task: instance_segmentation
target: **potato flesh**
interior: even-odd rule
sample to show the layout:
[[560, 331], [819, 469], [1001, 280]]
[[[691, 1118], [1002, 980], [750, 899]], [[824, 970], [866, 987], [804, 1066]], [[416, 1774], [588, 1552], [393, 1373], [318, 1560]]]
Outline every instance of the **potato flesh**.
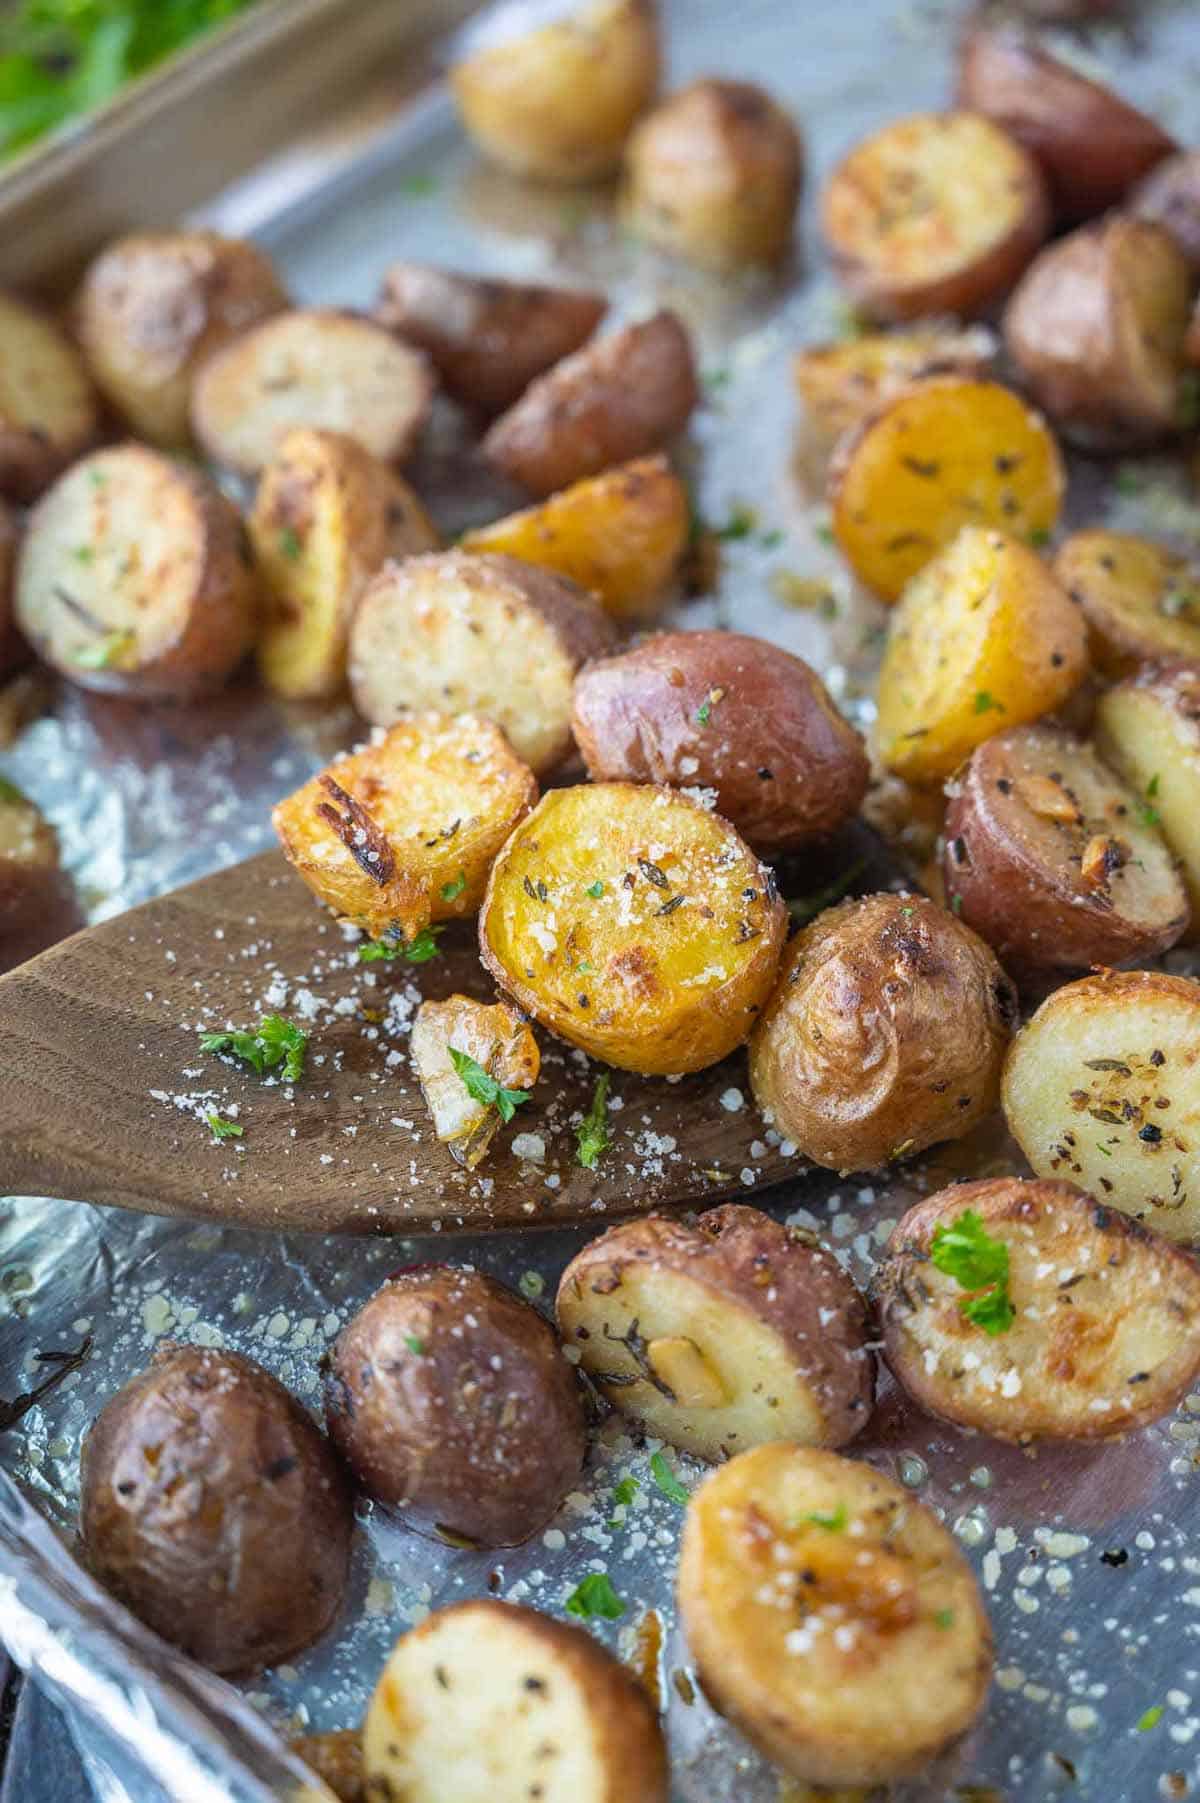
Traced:
[[98, 422], [94, 395], [84, 364], [71, 342], [52, 322], [8, 295], [0, 294], [0, 431], [28, 432], [64, 460], [82, 448], [95, 432]]
[[1059, 549], [1053, 564], [1058, 579], [1084, 611], [1091, 632], [1094, 657], [1108, 673], [1120, 673], [1139, 661], [1180, 657], [1200, 660], [1200, 574], [1192, 560], [1134, 535], [1095, 529], [1072, 534]]
[[869, 333], [854, 339], [809, 347], [795, 354], [792, 364], [794, 385], [811, 421], [831, 440], [858, 425], [914, 381], [950, 373], [972, 376], [982, 375], [996, 356], [997, 342], [990, 330], [977, 326], [959, 330], [948, 327], [895, 332]]
[[1193, 933], [1200, 930], [1200, 811], [1195, 803], [1200, 789], [1200, 676], [1180, 670], [1160, 684], [1122, 684], [1102, 695], [1097, 712], [1098, 747], [1116, 766], [1157, 815], [1162, 834], [1180, 862], [1191, 905]]
[[424, 1001], [418, 1009], [410, 1039], [410, 1055], [439, 1140], [448, 1145], [456, 1161], [472, 1170], [482, 1161], [499, 1126], [501, 1117], [494, 1105], [473, 1098], [449, 1056], [451, 1047], [470, 1057], [505, 1088], [529, 1091], [536, 1082], [540, 1066], [538, 1048], [529, 1027], [505, 1004], [488, 1005], [458, 994], [443, 1001]]

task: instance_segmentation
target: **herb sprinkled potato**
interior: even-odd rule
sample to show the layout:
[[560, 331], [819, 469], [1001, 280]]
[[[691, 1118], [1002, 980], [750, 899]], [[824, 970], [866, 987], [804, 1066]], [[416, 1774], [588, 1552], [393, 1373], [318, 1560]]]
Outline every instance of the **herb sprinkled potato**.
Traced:
[[516, 1107], [527, 1101], [540, 1069], [540, 1055], [532, 1031], [516, 1011], [506, 1003], [486, 1004], [458, 993], [444, 1000], [423, 1000], [417, 1011], [410, 1036], [410, 1056], [439, 1141], [448, 1145], [454, 1160], [472, 1170], [481, 1162], [501, 1122], [511, 1120]]
[[14, 967], [82, 925], [69, 876], [60, 868], [59, 838], [36, 804], [12, 783], [0, 775], [0, 973]]
[[756, 1101], [769, 1121], [815, 1163], [840, 1171], [866, 1171], [966, 1133], [990, 1112], [998, 1100], [1001, 1067], [1016, 1017], [1016, 992], [988, 946], [951, 914], [921, 896], [884, 893], [846, 902], [823, 913], [792, 940], [783, 957], [777, 985], [750, 1042], [750, 1081]]
[[1177, 664], [1149, 668], [1104, 693], [1097, 708], [1097, 742], [1104, 756], [1121, 771], [1141, 801], [1142, 814], [1157, 825], [1180, 864], [1191, 902], [1193, 934], [1200, 928], [1200, 766], [1200, 664]]
[[100, 422], [97, 398], [80, 352], [55, 322], [11, 295], [0, 291], [0, 495], [20, 501], [33, 501], [72, 459], [80, 455], [96, 438]]
[[708, 1477], [689, 1503], [678, 1574], [678, 1599], [686, 1637], [707, 1697], [771, 1760], [797, 1778], [824, 1785], [872, 1785], [916, 1774], [965, 1733], [983, 1707], [992, 1668], [992, 1641], [985, 1608], [972, 1571], [952, 1534], [910, 1491], [868, 1466], [827, 1451], [777, 1442], [742, 1453]]
[[1200, 278], [1200, 150], [1190, 150], [1166, 157], [1140, 182], [1128, 201], [1128, 209], [1137, 216], [1155, 222], [1168, 230], [1185, 256], [1194, 277]]
[[508, 841], [494, 866], [479, 921], [482, 962], [523, 1009], [570, 1043], [619, 1068], [660, 1075], [700, 1070], [724, 1057], [746, 1038], [771, 988], [785, 932], [786, 911], [769, 874], [724, 819], [671, 789], [622, 783], [601, 783], [551, 791]]
[[1200, 568], [1194, 560], [1135, 535], [1095, 528], [1071, 534], [1060, 547], [1052, 565], [1061, 584], [1082, 609], [1089, 627], [1092, 660], [1110, 677], [1129, 673], [1141, 662], [1191, 659], [1200, 662]]
[[891, 620], [879, 679], [877, 737], [881, 762], [897, 775], [918, 784], [942, 781], [996, 731], [1033, 720], [1061, 705], [1079, 684], [1088, 669], [1085, 619], [1038, 556], [1015, 538], [990, 528], [964, 528], [949, 546], [911, 582]]
[[471, 914], [479, 907], [492, 859], [537, 798], [536, 780], [492, 723], [468, 715], [423, 714], [402, 721], [352, 755], [334, 762], [274, 808], [272, 820], [290, 863], [319, 900], [377, 940], [386, 937], [410, 942], [432, 924]]
[[994, 334], [984, 326], [933, 325], [892, 332], [875, 332], [805, 347], [792, 360], [793, 380], [808, 422], [830, 447], [844, 433], [857, 426], [915, 381], [941, 375], [984, 377], [995, 360], [998, 342]]

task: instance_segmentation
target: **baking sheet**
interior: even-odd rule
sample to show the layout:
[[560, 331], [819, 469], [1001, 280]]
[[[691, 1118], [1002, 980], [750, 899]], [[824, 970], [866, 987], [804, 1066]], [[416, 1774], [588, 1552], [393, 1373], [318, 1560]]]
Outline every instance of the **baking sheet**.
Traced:
[[[330, 146], [302, 146], [204, 212], [213, 223], [257, 231], [301, 299], [366, 305], [391, 257], [423, 258], [508, 275], [595, 281], [613, 295], [617, 316], [669, 303], [688, 318], [700, 345], [708, 400], [692, 431], [699, 508], [717, 526], [751, 504], [759, 522], [748, 537], [726, 544], [717, 594], [684, 607], [681, 621], [758, 631], [815, 661], [846, 708], [866, 724], [881, 611], [855, 594], [822, 536], [824, 509], [803, 498], [793, 458], [788, 350], [837, 328], [841, 309], [812, 234], [813, 197], [836, 155], [878, 122], [946, 99], [956, 4], [808, 3], [681, 1], [666, 8], [672, 80], [715, 70], [761, 80], [804, 121], [811, 157], [801, 279], [783, 289], [754, 283], [723, 289], [635, 248], [613, 226], [605, 196], [531, 192], [478, 164], [459, 137], [444, 93], [422, 95], [366, 155], [314, 185]], [[951, 1523], [982, 1577], [998, 1638], [998, 1677], [984, 1722], [952, 1767], [898, 1797], [1135, 1802], [1194, 1796], [1200, 1786], [1200, 1491], [1200, 1394], [1159, 1426], [1106, 1450], [1016, 1451], [937, 1427], [884, 1384], [873, 1423], [852, 1450], [896, 1475]], [[79, 1438], [97, 1404], [168, 1338], [230, 1345], [258, 1357], [315, 1407], [319, 1354], [388, 1271], [430, 1245], [254, 1235], [25, 1198], [0, 1205], [0, 1390], [29, 1388], [36, 1353], [93, 1341], [89, 1364], [0, 1441], [0, 1458], [69, 1541], [75, 1516]], [[394, 1526], [364, 1504], [352, 1591], [341, 1629], [305, 1657], [248, 1687], [250, 1704], [281, 1729], [345, 1727], [357, 1719], [391, 1640], [432, 1606], [488, 1590], [556, 1611], [587, 1569], [606, 1569], [627, 1613], [595, 1631], [626, 1654], [647, 1611], [658, 1611], [666, 1630], [659, 1675], [680, 1803], [775, 1803], [779, 1781], [689, 1688], [670, 1603], [680, 1510], [654, 1487], [648, 1455], [613, 1419], [599, 1436], [580, 1488], [532, 1545], [496, 1557], [447, 1548]], [[267, 845], [269, 806], [351, 738], [349, 715], [278, 707], [243, 687], [198, 710], [146, 710], [67, 692], [0, 760], [54, 819], [94, 919]], [[772, 1197], [771, 1212], [819, 1229], [864, 1282], [890, 1225], [917, 1194], [956, 1176], [1004, 1166], [1010, 1149], [992, 1133], [882, 1183], [814, 1179]], [[1142, 6], [1132, 39], [1110, 30], [1058, 44], [1116, 80], [1188, 141], [1200, 140], [1200, 19], [1190, 3]], [[1110, 487], [1113, 523], [1169, 531], [1200, 546], [1200, 518], [1177, 471], [1164, 463], [1131, 494], [1096, 468], [1079, 469], [1071, 497], [1076, 519], [1094, 518], [1100, 485]], [[450, 533], [499, 509], [449, 410], [439, 414], [414, 478]], [[559, 1272], [585, 1233], [454, 1241], [452, 1257], [477, 1264], [547, 1305]], [[828, 583], [838, 617], [783, 606], [773, 588], [781, 569]], [[168, 1694], [137, 1693], [145, 1722], [187, 1741]], [[258, 1796], [252, 1776], [228, 1765], [230, 1795]], [[639, 1486], [631, 1505], [614, 1504], [615, 1484], [632, 1474]], [[688, 1485], [700, 1467], [671, 1454]], [[1148, 1731], [1136, 1724], [1156, 1706], [1164, 1714]], [[72, 1636], [64, 1615], [51, 1644]]]

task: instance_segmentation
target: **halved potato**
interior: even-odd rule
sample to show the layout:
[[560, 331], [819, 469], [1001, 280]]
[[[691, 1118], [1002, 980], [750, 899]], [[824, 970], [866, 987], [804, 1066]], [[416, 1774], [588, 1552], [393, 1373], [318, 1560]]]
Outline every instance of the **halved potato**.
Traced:
[[258, 649], [259, 668], [267, 688], [284, 697], [298, 699], [327, 697], [345, 686], [349, 625], [368, 583], [386, 559], [400, 559], [438, 548], [438, 533], [414, 491], [399, 476], [344, 433], [300, 427], [283, 436], [262, 475], [247, 527], [266, 602]]
[[1171, 235], [1156, 223], [1115, 215], [1054, 242], [1037, 257], [1012, 295], [1002, 322], [1007, 350], [1033, 396], [1065, 435], [1086, 448], [1108, 451], [1147, 446], [1180, 429], [1184, 422], [1182, 375], [1192, 287], [1187, 260]]
[[1004, 1072], [1003, 1103], [1008, 1125], [1038, 1176], [1066, 1178], [1174, 1240], [1189, 1241], [1200, 1238], [1200, 982], [1155, 971], [1128, 971], [1089, 976], [1059, 989], [1044, 1002], [1014, 1041]]
[[520, 35], [485, 44], [454, 66], [450, 81], [466, 130], [481, 150], [491, 159], [519, 175], [554, 184], [584, 184], [615, 173], [632, 123], [653, 100], [659, 81], [660, 59], [656, 10], [651, 0], [594, 0]]
[[36, 805], [8, 780], [0, 776], [0, 972], [9, 970], [80, 927], [82, 922], [70, 879], [61, 868], [57, 834]]
[[0, 292], [0, 494], [21, 501], [31, 501], [96, 438], [99, 427], [99, 406], [84, 361], [64, 332], [53, 321], [10, 294]]
[[1200, 665], [1179, 664], [1149, 669], [1107, 691], [1099, 701], [1096, 723], [1098, 745], [1104, 756], [1121, 771], [1141, 800], [1144, 813], [1153, 817], [1180, 864], [1191, 902], [1193, 934], [1200, 926], [1200, 761]]
[[[912, 1207], [895, 1227], [873, 1285], [887, 1360], [896, 1378], [923, 1408], [952, 1422], [1009, 1441], [1106, 1439], [1122, 1435], [1172, 1410], [1200, 1375], [1200, 1263], [1069, 1183], [1002, 1177], [955, 1185]], [[980, 1282], [986, 1268], [1002, 1275]]]
[[502, 553], [557, 572], [598, 595], [608, 612], [618, 619], [639, 618], [655, 611], [668, 594], [688, 545], [691, 527], [688, 493], [664, 456], [656, 454], [582, 480], [541, 503], [464, 534], [460, 548], [471, 553]]
[[431, 924], [471, 914], [478, 908], [493, 857], [536, 800], [536, 780], [494, 724], [468, 715], [422, 714], [396, 725], [350, 756], [336, 761], [275, 807], [271, 818], [290, 862], [318, 899], [373, 937], [411, 939]]
[[832, 171], [822, 199], [822, 229], [837, 273], [858, 304], [880, 320], [898, 320], [945, 312], [968, 315], [980, 311], [1011, 286], [1049, 233], [1050, 206], [1038, 164], [1014, 138], [988, 120], [970, 112], [923, 113], [893, 121], [857, 145]]
[[1128, 197], [1128, 210], [1139, 217], [1153, 221], [1168, 230], [1185, 256], [1195, 278], [1200, 276], [1200, 149], [1169, 154], [1150, 171]]
[[874, 1373], [864, 1301], [833, 1255], [810, 1235], [784, 1227], [759, 1210], [730, 1204], [701, 1214], [692, 1225], [655, 1215], [613, 1228], [579, 1252], [562, 1274], [555, 1308], [565, 1343], [578, 1351], [582, 1368], [616, 1409], [633, 1417], [651, 1433], [706, 1460], [715, 1461], [769, 1440], [793, 1440], [806, 1445], [842, 1446], [866, 1425], [873, 1401]]
[[[303, 1736], [290, 1742], [290, 1749], [313, 1772], [341, 1803], [366, 1803], [364, 1756], [361, 1729], [328, 1732]], [[303, 1795], [317, 1803], [318, 1792], [308, 1792]]]
[[1087, 670], [1087, 636], [1082, 614], [1034, 552], [1002, 531], [968, 527], [911, 582], [891, 620], [878, 686], [877, 741], [881, 760], [893, 773], [917, 784], [941, 781], [997, 730], [1028, 722], [1059, 707], [1079, 684]]
[[520, 399], [492, 425], [483, 442], [484, 453], [498, 469], [541, 498], [591, 475], [659, 449], [682, 431], [700, 395], [689, 334], [673, 312], [662, 310], [645, 320], [595, 339], [532, 383]]
[[658, 1718], [644, 1690], [622, 1664], [585, 1630], [517, 1605], [486, 1599], [463, 1602], [438, 1610], [396, 1643], [371, 1700], [363, 1730], [368, 1796], [408, 1803], [635, 1803], [668, 1803], [667, 1757]]
[[192, 382], [200, 362], [252, 325], [286, 308], [289, 301], [270, 259], [251, 242], [200, 230], [137, 233], [114, 240], [96, 257], [85, 272], [75, 307], [76, 330], [91, 372], [108, 401], [138, 435], [168, 450], [187, 449], [191, 439], [189, 413]]
[[229, 675], [252, 646], [259, 595], [236, 510], [201, 472], [141, 445], [129, 444], [99, 451], [73, 465], [41, 500], [30, 518], [19, 557], [15, 616], [23, 633], [46, 661], [82, 687], [149, 698], [184, 696], [215, 687]]
[[834, 535], [855, 573], [883, 600], [894, 601], [908, 581], [965, 527], [994, 526], [1014, 536], [1040, 542], [1056, 525], [1065, 496], [1066, 476], [1061, 454], [1042, 416], [1004, 386], [988, 380], [946, 376], [923, 380], [901, 392], [841, 441], [830, 466], [829, 487]]
[[649, 1075], [695, 1071], [718, 1061], [745, 1039], [770, 990], [785, 932], [786, 913], [771, 876], [723, 819], [673, 789], [602, 782], [550, 792], [506, 844], [494, 866], [479, 924], [483, 964], [523, 1009], [570, 1043], [611, 1064]]
[[1145, 660], [1200, 659], [1200, 568], [1194, 560], [1138, 536], [1097, 528], [1074, 533], [1061, 544], [1052, 563], [1057, 578], [1082, 609], [1090, 630], [1092, 661], [1110, 677], [1128, 673]]
[[411, 453], [429, 412], [434, 387], [425, 354], [402, 343], [375, 320], [330, 308], [285, 311], [256, 325], [206, 360], [194, 378], [191, 401], [191, 430], [213, 461], [244, 474], [255, 475], [270, 461], [284, 435], [295, 427], [325, 428], [347, 433], [381, 461], [400, 464]]
[[866, 419], [914, 382], [939, 375], [985, 376], [994, 361], [999, 344], [994, 334], [984, 326], [957, 327], [948, 323], [892, 332], [876, 332], [803, 348], [792, 359], [793, 380], [807, 418], [828, 445]]
[[442, 1001], [424, 1000], [417, 1010], [410, 1038], [410, 1056], [439, 1141], [447, 1145], [455, 1161], [472, 1170], [482, 1161], [502, 1120], [497, 1106], [474, 1098], [452, 1061], [451, 1049], [470, 1057], [484, 1072], [504, 1088], [527, 1092], [536, 1084], [541, 1060], [533, 1033], [521, 1016], [507, 1003], [486, 1004], [458, 993]]
[[614, 630], [596, 599], [559, 575], [509, 557], [472, 555], [456, 550], [386, 565], [368, 587], [350, 629], [349, 676], [356, 707], [373, 724], [388, 725], [411, 710], [434, 707], [446, 713], [473, 712], [495, 720], [524, 761], [539, 775], [560, 763], [569, 749], [572, 681], [582, 664], [610, 647]]
[[948, 904], [995, 949], [1007, 969], [1015, 973], [1068, 971], [1153, 957], [1175, 943], [1187, 928], [1190, 907], [1171, 854], [1157, 828], [1156, 812], [1107, 768], [1093, 749], [1062, 729], [1035, 724], [1000, 733], [980, 746], [953, 785], [944, 831], [943, 876]]
[[685, 1633], [707, 1696], [769, 1759], [798, 1778], [825, 1785], [872, 1785], [917, 1774], [968, 1729], [983, 1706], [992, 1669], [992, 1643], [986, 1612], [972, 1571], [951, 1532], [906, 1489], [872, 1468], [832, 1452], [778, 1442], [743, 1453], [710, 1475], [692, 1498], [684, 1525], [677, 1594]]

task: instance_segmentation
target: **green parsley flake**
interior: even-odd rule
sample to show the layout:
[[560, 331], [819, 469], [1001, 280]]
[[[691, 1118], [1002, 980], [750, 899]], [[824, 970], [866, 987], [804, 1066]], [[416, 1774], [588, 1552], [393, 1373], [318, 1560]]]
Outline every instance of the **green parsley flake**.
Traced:
[[603, 1073], [596, 1082], [591, 1103], [576, 1131], [578, 1164], [584, 1168], [594, 1169], [610, 1143], [607, 1113], [607, 1101], [611, 1080], [608, 1073]]
[[833, 1511], [811, 1511], [800, 1517], [803, 1523], [816, 1525], [830, 1532], [840, 1532], [845, 1530], [848, 1524], [849, 1516], [846, 1505], [840, 1501]]
[[1158, 1704], [1147, 1709], [1135, 1724], [1138, 1732], [1147, 1732], [1153, 1729], [1165, 1715], [1165, 1705]]
[[1111, 1158], [1113, 1155], [1111, 1149], [1102, 1142], [1096, 1142], [1097, 1149], [1101, 1154], [1107, 1158]]
[[76, 666], [86, 669], [105, 669], [115, 667], [126, 667], [130, 654], [136, 651], [136, 635], [131, 629], [110, 631], [94, 641], [79, 648], [75, 653], [72, 660]]
[[607, 1575], [600, 1572], [591, 1572], [579, 1583], [565, 1604], [567, 1614], [585, 1620], [596, 1618], [613, 1621], [624, 1615], [626, 1606], [616, 1594]]
[[426, 172], [412, 174], [404, 178], [400, 184], [401, 192], [410, 197], [419, 198], [430, 196], [437, 191], [437, 181], [434, 175]]
[[201, 1037], [201, 1050], [212, 1054], [228, 1054], [248, 1062], [260, 1076], [282, 1063], [284, 1081], [295, 1084], [303, 1076], [308, 1035], [293, 1023], [275, 1013], [262, 1018], [256, 1031], [242, 1030], [203, 1033]]
[[536, 1299], [543, 1294], [545, 1287], [545, 1281], [541, 1274], [531, 1269], [522, 1273], [518, 1281], [518, 1288], [521, 1294], [528, 1299]]
[[1029, 543], [1034, 549], [1042, 549], [1051, 542], [1052, 532], [1046, 528], [1033, 528], [1028, 535]]
[[750, 536], [758, 527], [758, 515], [754, 509], [741, 503], [736, 503], [731, 510], [730, 516], [724, 525], [713, 529], [715, 537], [722, 541], [742, 540]]
[[409, 1351], [418, 1356], [422, 1356], [425, 1351], [424, 1343], [421, 1339], [413, 1335], [404, 1335], [405, 1344]]
[[940, 1629], [947, 1630], [953, 1625], [955, 1619], [954, 1610], [946, 1608], [936, 1612], [933, 1618], [936, 1626]]
[[471, 1098], [485, 1105], [496, 1107], [503, 1122], [508, 1123], [513, 1119], [517, 1108], [530, 1100], [531, 1091], [505, 1088], [473, 1058], [454, 1047], [448, 1047], [449, 1055], [454, 1068]]
[[282, 555], [289, 561], [297, 561], [302, 553], [302, 543], [298, 534], [292, 526], [286, 526], [279, 532], [279, 548]]
[[357, 955], [359, 961], [363, 963], [399, 959], [412, 964], [426, 963], [439, 954], [437, 938], [444, 929], [440, 926], [425, 927], [409, 941], [391, 941], [387, 940], [371, 941], [359, 945]]
[[458, 876], [453, 880], [442, 885], [440, 893], [443, 901], [448, 902], [456, 900], [464, 891], [466, 887], [466, 879], [465, 870], [460, 869]]
[[1139, 809], [1140, 818], [1147, 827], [1158, 827], [1161, 823], [1161, 815], [1153, 803], [1159, 792], [1160, 782], [1160, 776], [1156, 773], [1151, 779], [1146, 788], [1146, 802], [1141, 805]]
[[702, 704], [698, 709], [695, 717], [698, 724], [705, 726], [709, 724], [713, 710], [724, 697], [725, 692], [723, 688], [718, 687], [710, 690]]
[[636, 1478], [627, 1475], [615, 1485], [613, 1495], [615, 1505], [629, 1507], [639, 1490], [640, 1486]]
[[233, 1138], [243, 1138], [244, 1128], [237, 1122], [223, 1117], [215, 1111], [210, 1110], [205, 1113], [205, 1120], [215, 1140], [222, 1141]]
[[952, 1223], [941, 1223], [935, 1228], [929, 1254], [935, 1268], [954, 1279], [961, 1287], [978, 1293], [960, 1300], [959, 1307], [963, 1316], [992, 1337], [1004, 1332], [1012, 1325], [1016, 1313], [1008, 1295], [1009, 1251], [1004, 1241], [989, 1236], [978, 1213], [968, 1209]]
[[682, 1506], [686, 1505], [690, 1498], [690, 1492], [680, 1481], [661, 1451], [656, 1451], [652, 1456], [650, 1463], [651, 1473], [659, 1490], [673, 1502]]
[[587, 887], [585, 893], [594, 899], [600, 898], [605, 893], [605, 886], [602, 880], [597, 880]]
[[979, 690], [974, 697], [974, 714], [980, 715], [990, 711], [1007, 712], [1005, 705], [994, 698], [989, 691]]

